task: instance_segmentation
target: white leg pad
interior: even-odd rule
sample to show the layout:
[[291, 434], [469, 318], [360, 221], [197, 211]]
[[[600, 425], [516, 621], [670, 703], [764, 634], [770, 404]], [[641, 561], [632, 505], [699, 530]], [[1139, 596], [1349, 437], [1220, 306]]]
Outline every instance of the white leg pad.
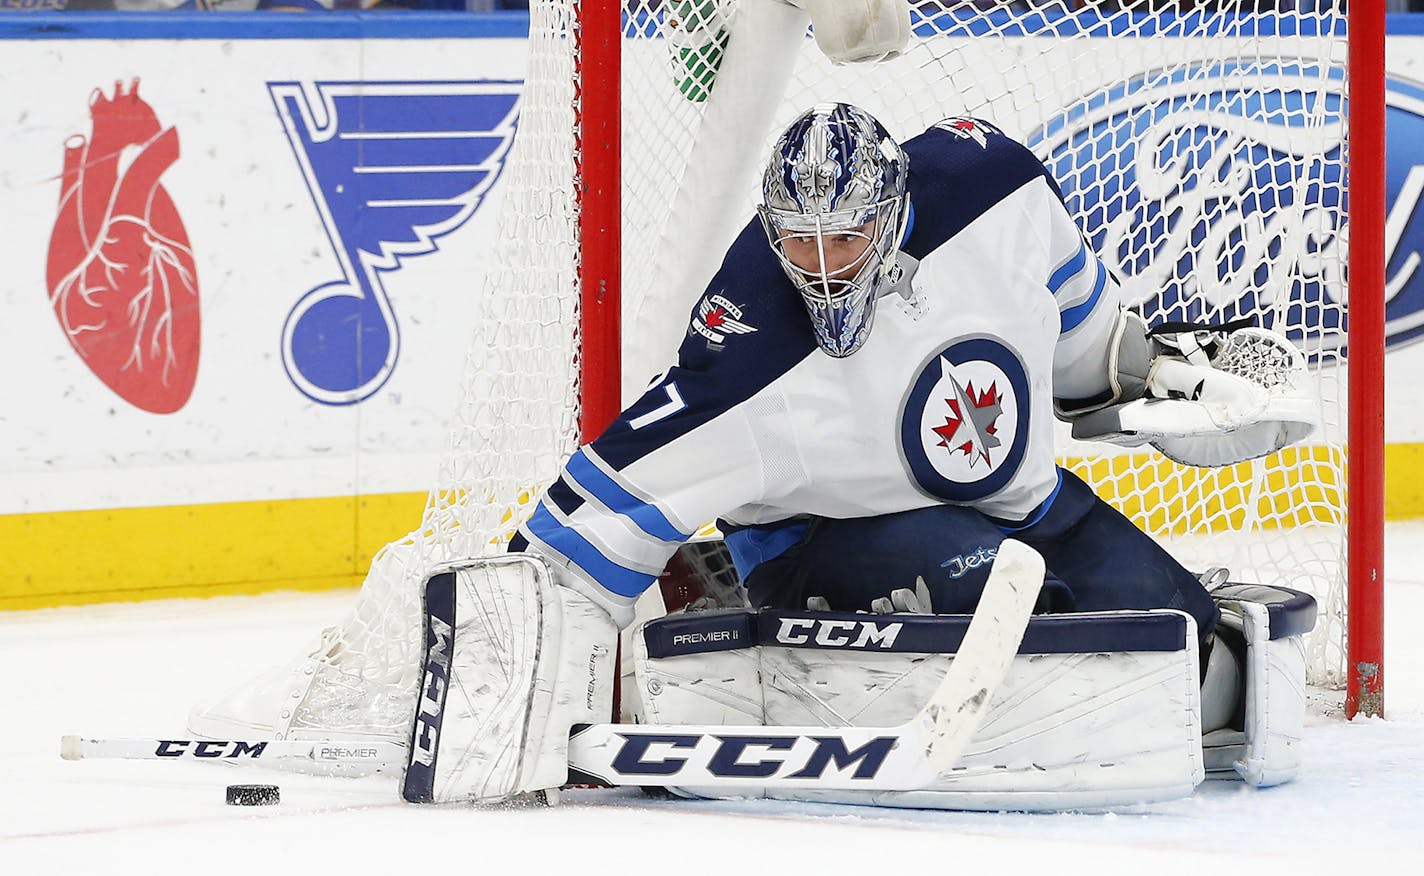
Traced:
[[[1101, 808], [1188, 796], [1203, 777], [1195, 623], [1181, 612], [1150, 613], [1104, 613], [1101, 622], [1172, 620], [1179, 636], [1175, 649], [1081, 653], [1020, 653], [1013, 662], [969, 748], [955, 766], [926, 791], [889, 792], [743, 788], [734, 791], [691, 788], [673, 789], [690, 797], [756, 797], [918, 808], [1046, 810]], [[749, 610], [735, 649], [697, 652], [697, 613], [654, 623], [661, 657], [650, 656], [648, 626], [638, 629], [635, 663], [645, 722], [782, 726], [877, 727], [898, 725], [913, 717], [943, 677], [953, 655], [906, 651], [878, 653], [873, 637], [863, 650], [848, 649], [856, 634], [826, 648], [781, 646], [775, 640], [777, 625]], [[886, 630], [904, 618], [892, 615], [866, 615], [864, 621], [838, 621], [842, 627], [871, 624]], [[810, 629], [816, 615], [807, 612], [798, 629]], [[708, 624], [725, 632], [733, 624]], [[1092, 627], [1094, 616], [1078, 616]], [[1030, 625], [1058, 622], [1035, 619]]]
[[[1091, 809], [1188, 797], [1204, 776], [1201, 758], [1194, 632], [1191, 625], [1182, 651], [1161, 653], [1023, 654], [1016, 657], [980, 729], [953, 769], [927, 791], [881, 792], [774, 790], [767, 795], [775, 798], [907, 807], [979, 810], [1036, 810]], [[851, 668], [844, 653], [764, 648], [768, 723], [879, 726], [909, 719], [952, 657], [938, 654], [908, 664], [901, 655], [853, 655], [867, 661], [862, 669]]]
[[[678, 658], [655, 658], [650, 656], [644, 623], [633, 632], [633, 657], [636, 698], [624, 697], [624, 701], [633, 705], [632, 720], [641, 724], [691, 724], [737, 726], [759, 726], [764, 724], [763, 697], [759, 656], [757, 648], [747, 647], [693, 654]], [[755, 788], [733, 791], [688, 787], [667, 789], [675, 794], [692, 797], [762, 797], [764, 790]], [[743, 615], [751, 618], [751, 612], [734, 609], [729, 611], [701, 612], [687, 616], [702, 619], [715, 615]], [[699, 633], [671, 631], [668, 635], [695, 638]], [[750, 638], [751, 624], [747, 624], [744, 636]]]
[[495, 802], [525, 793], [559, 788], [566, 780], [569, 729], [575, 724], [604, 722], [610, 718], [617, 628], [604, 610], [579, 593], [554, 584], [547, 563], [536, 556], [515, 554], [472, 561], [436, 572], [425, 584], [425, 660], [402, 786], [402, 796], [410, 802]]
[[[694, 654], [682, 658], [651, 658], [645, 633], [646, 625], [641, 625], [634, 634], [634, 662], [639, 698], [635, 721], [644, 724], [696, 724], [741, 726], [762, 725], [764, 712], [760, 667], [757, 649], [748, 647]], [[749, 614], [740, 609], [715, 614]], [[699, 618], [711, 616], [713, 612], [698, 613]]]
[[1223, 625], [1240, 624], [1246, 643], [1244, 733], [1227, 729], [1208, 733], [1203, 740], [1208, 772], [1234, 771], [1247, 783], [1259, 788], [1290, 782], [1298, 773], [1301, 762], [1301, 739], [1306, 708], [1304, 635], [1293, 635], [1271, 640], [1268, 606], [1242, 600], [1223, 606]]

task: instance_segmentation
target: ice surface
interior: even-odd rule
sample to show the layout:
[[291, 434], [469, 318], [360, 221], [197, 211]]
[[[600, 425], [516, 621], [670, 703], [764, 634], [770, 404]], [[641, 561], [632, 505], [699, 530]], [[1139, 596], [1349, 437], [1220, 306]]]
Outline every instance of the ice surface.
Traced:
[[[630, 790], [568, 792], [565, 805], [551, 809], [498, 811], [408, 806], [398, 802], [394, 776], [341, 779], [210, 764], [60, 760], [60, 736], [182, 736], [188, 704], [215, 689], [225, 689], [303, 648], [321, 627], [341, 617], [351, 593], [154, 602], [0, 614], [0, 874], [387, 874], [413, 870], [481, 874], [707, 873], [1032, 874], [1189, 874], [1422, 873], [1424, 865], [1424, 638], [1412, 626], [1424, 613], [1424, 524], [1392, 524], [1387, 532], [1386, 719], [1343, 722], [1322, 696], [1305, 734], [1303, 776], [1294, 784], [1257, 792], [1233, 781], [1207, 781], [1191, 799], [1106, 813], [1044, 815], [923, 812], [798, 804], [656, 801]], [[248, 781], [280, 784], [283, 801], [276, 807], [238, 808], [224, 805], [224, 785]]]

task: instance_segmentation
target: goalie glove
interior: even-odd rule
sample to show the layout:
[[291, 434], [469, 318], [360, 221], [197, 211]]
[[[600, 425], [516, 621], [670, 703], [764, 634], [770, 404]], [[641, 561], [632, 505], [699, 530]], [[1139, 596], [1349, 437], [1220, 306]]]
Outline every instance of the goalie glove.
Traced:
[[1145, 382], [1144, 397], [1081, 415], [1073, 421], [1073, 438], [1133, 446], [1149, 443], [1175, 462], [1197, 466], [1223, 466], [1267, 455], [1309, 436], [1319, 424], [1318, 406], [1310, 391], [1304, 356], [1284, 337], [1268, 330], [1243, 326], [1238, 322], [1214, 327], [1169, 322], [1150, 332], [1161, 353], [1153, 360]]

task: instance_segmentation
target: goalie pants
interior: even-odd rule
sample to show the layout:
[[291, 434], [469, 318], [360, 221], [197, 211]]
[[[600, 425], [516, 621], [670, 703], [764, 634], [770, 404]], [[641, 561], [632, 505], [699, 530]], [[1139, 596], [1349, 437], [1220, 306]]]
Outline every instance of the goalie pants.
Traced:
[[803, 609], [809, 596], [823, 596], [835, 611], [869, 610], [871, 600], [902, 588], [915, 589], [917, 577], [925, 581], [935, 613], [970, 613], [975, 609], [998, 545], [1007, 535], [1033, 546], [1044, 558], [1048, 572], [1037, 612], [1059, 612], [1165, 608], [1180, 609], [1194, 616], [1202, 639], [1213, 630], [1218, 616], [1216, 606], [1199, 580], [1124, 516], [1096, 496], [1087, 485], [1071, 473], [1060, 469], [1060, 485], [1047, 507], [1018, 526], [994, 520], [969, 507], [944, 505], [876, 517], [845, 519], [814, 518], [802, 538], [784, 553], [753, 568], [746, 577], [749, 598], [756, 607]]

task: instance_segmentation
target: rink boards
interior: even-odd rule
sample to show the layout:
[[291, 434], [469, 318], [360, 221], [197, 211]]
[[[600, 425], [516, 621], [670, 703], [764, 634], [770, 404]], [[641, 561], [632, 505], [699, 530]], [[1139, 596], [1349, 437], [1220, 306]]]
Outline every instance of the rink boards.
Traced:
[[[0, 360], [0, 609], [116, 599], [343, 586], [358, 583], [374, 550], [413, 527], [435, 474], [499, 200], [500, 173], [515, 124], [525, 56], [523, 16], [174, 15], [166, 16], [22, 16], [0, 21], [0, 117], [8, 121], [0, 154], [0, 219], [6, 255], [0, 297], [6, 327]], [[1391, 140], [1389, 187], [1399, 237], [1391, 243], [1393, 349], [1390, 357], [1389, 510], [1395, 518], [1423, 513], [1424, 420], [1411, 379], [1424, 357], [1412, 342], [1424, 312], [1424, 280], [1413, 274], [1424, 231], [1409, 171], [1424, 162], [1424, 139]], [[1392, 111], [1422, 118], [1411, 78], [1424, 79], [1424, 39], [1397, 17], [1390, 45]], [[356, 172], [355, 165], [409, 164], [414, 153], [431, 169], [421, 175]], [[150, 307], [141, 331], [124, 333], [105, 319]], [[457, 135], [479, 144], [474, 163], [442, 146]]]

